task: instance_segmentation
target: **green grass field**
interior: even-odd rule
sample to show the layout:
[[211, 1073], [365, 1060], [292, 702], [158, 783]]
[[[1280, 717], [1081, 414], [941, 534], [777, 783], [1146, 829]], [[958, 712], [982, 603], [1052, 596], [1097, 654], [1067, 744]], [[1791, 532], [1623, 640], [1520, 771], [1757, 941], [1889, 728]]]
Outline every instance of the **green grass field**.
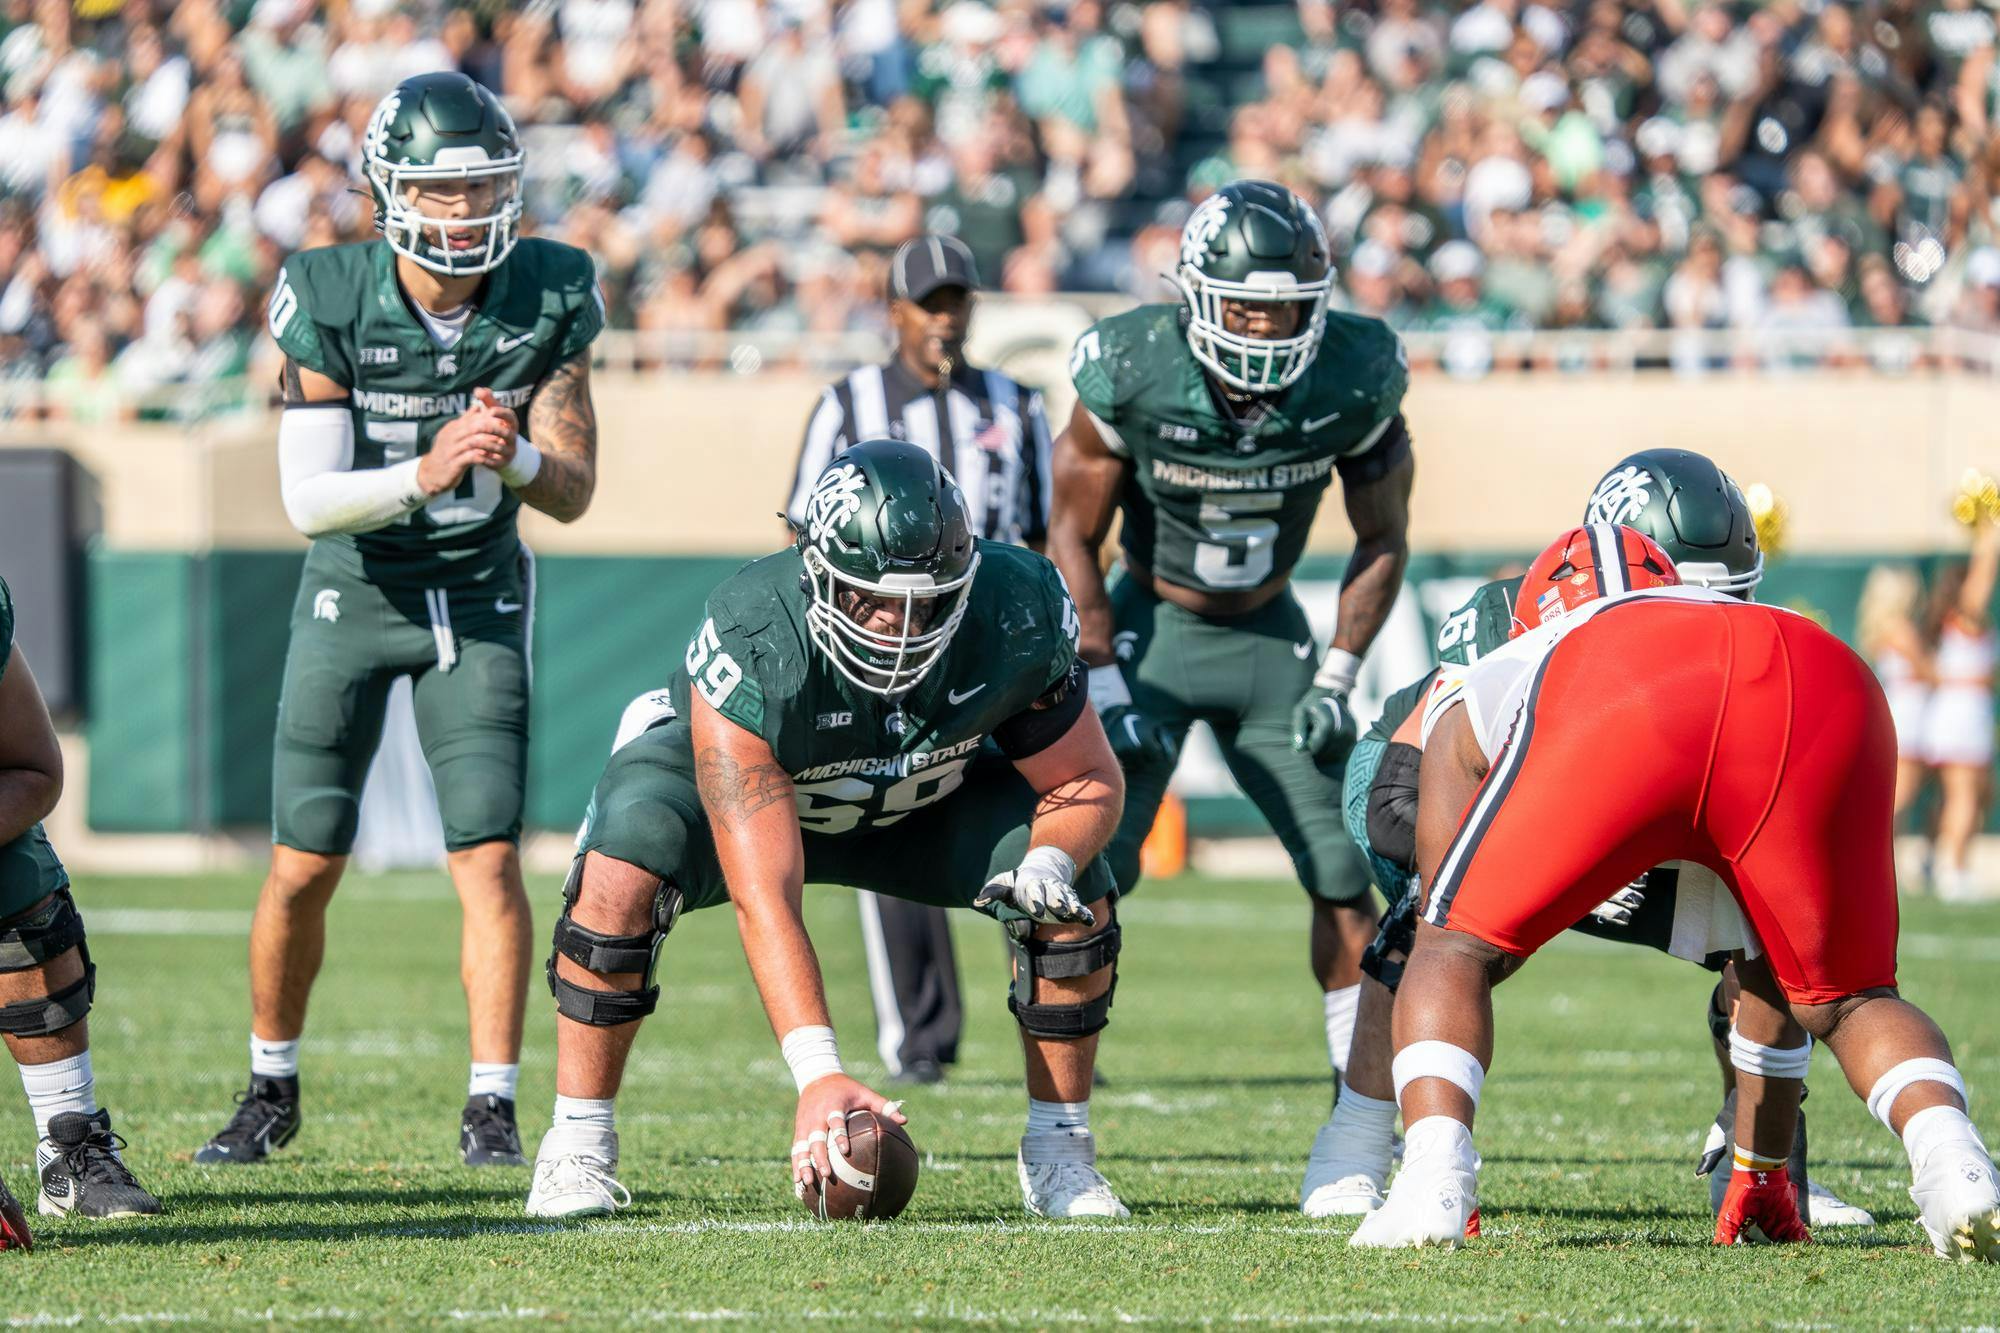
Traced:
[[[561, 1320], [586, 1328], [719, 1321], [751, 1325], [918, 1326], [1509, 1324], [1555, 1320], [1675, 1325], [1991, 1326], [2000, 1312], [2000, 1270], [1943, 1265], [1920, 1245], [1901, 1151], [1820, 1059], [1810, 1106], [1817, 1173], [1882, 1218], [1881, 1227], [1783, 1251], [1712, 1250], [1705, 1194], [1690, 1168], [1718, 1094], [1699, 1010], [1709, 984], [1697, 971], [1649, 953], [1580, 941], [1555, 945], [1499, 993], [1501, 1049], [1481, 1113], [1485, 1239], [1459, 1254], [1355, 1253], [1344, 1245], [1351, 1224], [1313, 1224], [1296, 1213], [1298, 1172], [1329, 1095], [1319, 1003], [1305, 966], [1304, 905], [1293, 887], [1191, 878], [1152, 885], [1128, 904], [1121, 986], [1093, 1114], [1104, 1168], [1134, 1212], [1124, 1225], [1053, 1225], [1022, 1213], [1012, 1163], [1024, 1104], [995, 928], [969, 919], [959, 935], [970, 1011], [965, 1062], [949, 1085], [909, 1097], [910, 1127], [927, 1160], [916, 1200], [902, 1220], [863, 1227], [809, 1224], [788, 1191], [791, 1092], [725, 912], [684, 919], [665, 952], [666, 998], [643, 1036], [621, 1100], [622, 1174], [637, 1202], [617, 1219], [559, 1227], [525, 1219], [526, 1169], [471, 1173], [455, 1163], [465, 1058], [455, 905], [441, 876], [356, 877], [340, 894], [303, 1063], [307, 1123], [295, 1144], [266, 1168], [196, 1169], [190, 1152], [221, 1123], [245, 1070], [244, 937], [254, 879], [84, 881], [79, 888], [101, 974], [93, 1027], [100, 1094], [133, 1144], [129, 1158], [169, 1209], [151, 1222], [40, 1224], [37, 1252], [0, 1258], [0, 1323], [13, 1328], [113, 1324], [447, 1326]], [[2000, 1096], [2000, 907], [1947, 910], [1915, 903], [1904, 919], [1904, 983], [1949, 1029], [1977, 1094]], [[852, 902], [844, 891], [820, 890], [808, 899], [851, 1069], [878, 1075]], [[553, 1094], [552, 1004], [538, 984], [531, 998], [521, 1117], [531, 1155]], [[0, 1092], [0, 1170], [26, 1196], [32, 1147], [24, 1104]], [[1973, 1103], [1996, 1138], [1992, 1099]]]

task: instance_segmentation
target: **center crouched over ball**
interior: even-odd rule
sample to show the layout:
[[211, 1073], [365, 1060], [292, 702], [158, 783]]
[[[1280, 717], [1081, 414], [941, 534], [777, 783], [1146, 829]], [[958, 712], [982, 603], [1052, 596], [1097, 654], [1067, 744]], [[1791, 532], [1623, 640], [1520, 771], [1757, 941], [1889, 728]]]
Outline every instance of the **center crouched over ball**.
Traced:
[[904, 1212], [914, 1194], [919, 1172], [918, 1151], [903, 1126], [864, 1109], [848, 1112], [846, 1128], [849, 1150], [844, 1157], [832, 1143], [828, 1145], [834, 1179], [803, 1185], [799, 1196], [809, 1213], [822, 1220], [891, 1219]]

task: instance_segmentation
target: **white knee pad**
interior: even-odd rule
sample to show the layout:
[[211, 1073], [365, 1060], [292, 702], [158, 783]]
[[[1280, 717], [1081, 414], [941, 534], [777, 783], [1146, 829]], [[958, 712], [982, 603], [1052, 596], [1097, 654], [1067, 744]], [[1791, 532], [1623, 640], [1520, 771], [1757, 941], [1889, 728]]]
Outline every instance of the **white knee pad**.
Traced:
[[1961, 1101], [1969, 1104], [1967, 1089], [1960, 1073], [1950, 1062], [1934, 1058], [1916, 1058], [1899, 1063], [1881, 1076], [1869, 1092], [1866, 1102], [1869, 1113], [1894, 1132], [1890, 1119], [1891, 1108], [1902, 1091], [1915, 1084], [1925, 1082], [1938, 1082], [1954, 1090]]
[[1751, 1041], [1732, 1027], [1729, 1038], [1731, 1064], [1737, 1070], [1762, 1077], [1775, 1078], [1803, 1079], [1808, 1071], [1813, 1043], [1809, 1035], [1802, 1046], [1791, 1048], [1778, 1048]]
[[1445, 1041], [1427, 1040], [1413, 1043], [1394, 1056], [1392, 1075], [1397, 1099], [1400, 1104], [1407, 1085], [1418, 1079], [1434, 1077], [1448, 1081], [1465, 1092], [1476, 1108], [1480, 1098], [1485, 1072], [1476, 1057], [1463, 1048]]

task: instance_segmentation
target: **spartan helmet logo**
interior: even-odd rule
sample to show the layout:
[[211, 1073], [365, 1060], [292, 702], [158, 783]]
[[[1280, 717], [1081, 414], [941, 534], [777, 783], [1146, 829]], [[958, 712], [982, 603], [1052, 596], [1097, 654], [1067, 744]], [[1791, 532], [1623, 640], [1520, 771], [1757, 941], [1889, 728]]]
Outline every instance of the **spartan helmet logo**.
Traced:
[[1626, 466], [1607, 475], [1600, 483], [1589, 501], [1586, 523], [1629, 524], [1640, 516], [1652, 498], [1650, 490], [1654, 480], [1651, 474], [1636, 466]]
[[837, 541], [836, 531], [859, 512], [861, 505], [860, 492], [865, 485], [865, 478], [857, 466], [851, 463], [827, 470], [819, 480], [807, 506], [807, 535], [815, 544], [826, 545], [830, 539]]
[[1225, 196], [1217, 192], [1204, 200], [1189, 217], [1183, 231], [1181, 250], [1181, 263], [1199, 268], [1205, 263], [1210, 245], [1227, 223], [1230, 200]]
[[399, 90], [392, 89], [379, 103], [372, 115], [364, 137], [364, 151], [371, 156], [381, 156], [387, 153], [389, 128], [400, 110], [401, 95]]

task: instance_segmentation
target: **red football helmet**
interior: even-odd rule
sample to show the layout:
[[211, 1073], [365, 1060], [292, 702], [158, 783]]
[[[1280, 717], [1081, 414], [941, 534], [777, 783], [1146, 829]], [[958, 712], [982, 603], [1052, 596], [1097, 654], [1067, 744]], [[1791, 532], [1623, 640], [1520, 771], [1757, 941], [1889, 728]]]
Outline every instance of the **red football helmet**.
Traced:
[[1567, 530], [1531, 563], [1516, 601], [1510, 638], [1561, 618], [1569, 612], [1599, 598], [1643, 588], [1679, 585], [1681, 581], [1670, 557], [1657, 543], [1631, 526], [1595, 523]]

